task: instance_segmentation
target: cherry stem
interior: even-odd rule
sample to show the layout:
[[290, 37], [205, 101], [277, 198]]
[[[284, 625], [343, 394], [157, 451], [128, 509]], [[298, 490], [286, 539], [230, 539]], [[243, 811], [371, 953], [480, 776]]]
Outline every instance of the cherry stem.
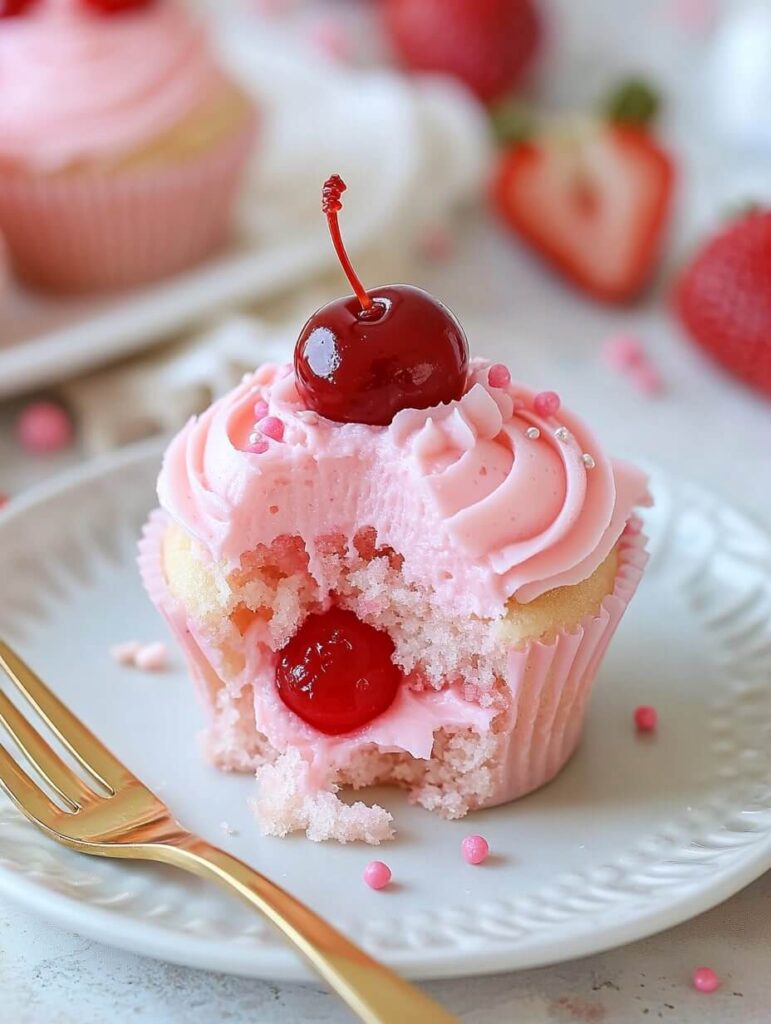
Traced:
[[342, 207], [341, 195], [348, 188], [339, 175], [332, 175], [325, 183], [322, 190], [322, 210], [326, 216], [330, 233], [336, 253], [343, 269], [364, 312], [372, 309], [373, 301], [367, 293], [353, 268], [342, 239], [338, 218], [338, 214]]

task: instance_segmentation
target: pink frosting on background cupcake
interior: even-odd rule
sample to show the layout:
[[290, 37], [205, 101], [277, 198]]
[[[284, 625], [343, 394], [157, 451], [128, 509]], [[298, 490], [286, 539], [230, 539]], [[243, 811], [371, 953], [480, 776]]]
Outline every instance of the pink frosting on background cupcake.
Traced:
[[178, 0], [157, 0], [137, 10], [105, 16], [74, 0], [42, 0], [17, 17], [4, 20], [0, 40], [0, 227], [4, 230], [18, 274], [32, 283], [63, 292], [128, 288], [180, 271], [202, 260], [226, 241], [235, 196], [254, 140], [255, 114], [243, 93], [219, 70], [203, 27], [192, 19]]

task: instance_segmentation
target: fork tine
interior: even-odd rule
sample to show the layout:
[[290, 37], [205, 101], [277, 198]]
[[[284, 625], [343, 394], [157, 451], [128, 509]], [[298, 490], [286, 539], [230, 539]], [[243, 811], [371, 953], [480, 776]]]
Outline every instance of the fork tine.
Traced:
[[86, 786], [83, 781], [59, 756], [27, 720], [5, 694], [0, 690], [0, 722], [12, 737], [17, 745], [37, 771], [74, 810], [94, 800], [94, 794]]
[[56, 829], [56, 819], [63, 814], [43, 791], [36, 785], [16, 762], [4, 747], [0, 744], [0, 785], [24, 813], [45, 828]]
[[0, 640], [0, 666], [4, 668], [9, 677], [59, 739], [87, 771], [113, 793], [130, 782], [138, 782], [135, 777], [48, 688], [42, 681], [4, 641]]

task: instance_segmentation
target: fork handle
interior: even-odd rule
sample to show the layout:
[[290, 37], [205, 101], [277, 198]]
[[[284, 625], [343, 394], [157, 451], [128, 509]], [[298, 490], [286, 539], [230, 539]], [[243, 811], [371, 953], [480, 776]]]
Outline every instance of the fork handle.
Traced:
[[154, 848], [156, 856], [164, 849], [171, 856], [159, 858], [230, 888], [263, 913], [296, 948], [357, 1016], [366, 1024], [458, 1024], [457, 1019], [419, 990], [370, 957], [322, 918], [284, 890], [235, 857], [191, 834], [172, 846]]

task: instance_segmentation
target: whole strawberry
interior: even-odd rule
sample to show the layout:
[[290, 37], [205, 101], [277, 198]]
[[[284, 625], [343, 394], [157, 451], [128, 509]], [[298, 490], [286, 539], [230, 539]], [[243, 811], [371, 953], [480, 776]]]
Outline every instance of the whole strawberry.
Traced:
[[449, 73], [462, 80], [484, 101], [495, 100], [517, 84], [531, 63], [541, 37], [541, 24], [533, 0], [382, 0], [384, 21], [398, 56], [406, 67], [415, 70]]
[[675, 308], [680, 319], [695, 342], [727, 370], [750, 385], [771, 396], [771, 210], [750, 212], [707, 241], [680, 275], [675, 288]]

